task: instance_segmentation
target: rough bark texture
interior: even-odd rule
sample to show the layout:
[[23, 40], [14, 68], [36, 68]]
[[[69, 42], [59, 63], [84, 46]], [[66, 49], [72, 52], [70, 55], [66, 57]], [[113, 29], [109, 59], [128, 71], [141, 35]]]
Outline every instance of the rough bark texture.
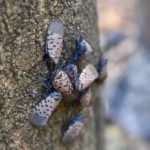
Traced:
[[[1, 88], [0, 93], [1, 97], [0, 104], [0, 149], [5, 150], [5, 149], [42, 150], [50, 149], [51, 150], [80, 150], [78, 149], [87, 150], [95, 150], [102, 149], [101, 118], [99, 104], [100, 102], [98, 96], [99, 96], [98, 85], [93, 85], [93, 99], [98, 99], [94, 103], [94, 107], [92, 107], [83, 111], [88, 116], [82, 134], [73, 144], [67, 145], [60, 143], [60, 129], [62, 122], [70, 116], [70, 105], [63, 102], [59, 105], [46, 126], [39, 128], [33, 127], [28, 121], [28, 115], [30, 111], [40, 99], [40, 96], [33, 96], [33, 90], [41, 91], [41, 85], [37, 82], [32, 80], [33, 77], [40, 73], [46, 73], [46, 67], [38, 67], [32, 69], [32, 65], [37, 63], [42, 57], [42, 52], [48, 21], [54, 18], [59, 18], [65, 23], [65, 32], [76, 32], [76, 28], [82, 32], [91, 43], [95, 51], [93, 55], [89, 59], [94, 63], [97, 59], [100, 53], [99, 48], [98, 39], [97, 20], [95, 4], [96, 2], [92, 0], [72, 0], [68, 1], [66, 0], [62, 1], [56, 0], [36, 0], [38, 1], [24, 0], [17, 1], [13, 0], [0, 0], [0, 43], [0, 64], [1, 62], [0, 70]], [[85, 62], [81, 63], [85, 65]]]

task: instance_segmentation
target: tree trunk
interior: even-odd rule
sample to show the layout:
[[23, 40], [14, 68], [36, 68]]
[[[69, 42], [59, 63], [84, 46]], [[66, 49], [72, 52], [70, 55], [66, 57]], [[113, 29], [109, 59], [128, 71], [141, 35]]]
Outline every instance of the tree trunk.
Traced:
[[59, 105], [46, 126], [40, 128], [34, 127], [28, 122], [28, 115], [31, 110], [40, 99], [40, 96], [33, 96], [36, 90], [39, 92], [41, 88], [40, 84], [32, 79], [38, 74], [47, 72], [45, 66], [34, 68], [31, 67], [42, 59], [43, 54], [42, 49], [44, 42], [44, 36], [46, 32], [48, 21], [54, 18], [60, 19], [64, 22], [65, 28], [65, 33], [76, 32], [76, 28], [83, 33], [88, 41], [90, 42], [95, 51], [93, 55], [89, 58], [93, 64], [95, 63], [99, 55], [100, 51], [99, 51], [96, 8], [95, 6], [96, 2], [93, 0], [72, 0], [68, 1], [66, 0], [62, 1], [56, 0], [39, 0], [35, 1], [25, 0], [18, 1], [12, 0], [1, 0], [0, 3], [0, 39], [1, 44], [0, 51], [1, 75], [0, 73], [1, 83], [0, 120], [0, 149], [4, 150], [6, 149], [31, 150], [68, 150], [66, 149], [77, 150], [81, 149], [84, 150], [95, 150], [102, 149], [102, 131], [100, 107], [98, 85], [93, 85], [93, 99], [95, 99], [93, 107], [85, 109], [83, 113], [87, 114], [87, 119], [85, 123], [85, 126], [80, 137], [72, 144], [67, 145], [60, 142], [60, 129], [64, 120], [68, 119], [71, 108], [64, 101]]

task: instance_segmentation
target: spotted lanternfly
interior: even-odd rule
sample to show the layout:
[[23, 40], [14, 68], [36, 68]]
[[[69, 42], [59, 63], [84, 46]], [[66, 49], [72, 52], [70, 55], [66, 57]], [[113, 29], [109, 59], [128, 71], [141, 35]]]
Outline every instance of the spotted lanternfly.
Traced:
[[36, 126], [42, 126], [46, 124], [48, 120], [48, 119], [51, 115], [52, 113], [55, 109], [59, 103], [61, 101], [62, 97], [61, 93], [57, 92], [54, 92], [50, 94], [37, 105], [36, 106], [30, 113], [29, 115], [29, 119], [30, 123], [31, 123]]
[[57, 64], [61, 56], [63, 43], [64, 27], [63, 23], [59, 20], [54, 20], [49, 22], [47, 35], [45, 47], [45, 54], [49, 56], [54, 62], [56, 64]]
[[83, 122], [85, 118], [83, 115], [77, 115], [75, 116], [68, 121], [64, 124], [63, 123], [62, 129], [62, 133], [61, 138], [62, 142], [66, 143], [70, 143], [74, 141], [79, 135], [80, 134], [83, 127]]
[[94, 80], [98, 78], [98, 73], [96, 69], [92, 64], [88, 64], [83, 70], [79, 76], [76, 80], [75, 85], [78, 90], [81, 91], [88, 87], [89, 87], [89, 86], [93, 81], [94, 83]]
[[97, 64], [97, 70], [99, 74], [98, 80], [101, 81], [103, 81], [107, 76], [107, 64], [108, 60], [106, 59], [102, 56], [101, 56]]
[[88, 55], [92, 53], [93, 51], [93, 50], [90, 45], [83, 37], [84, 36], [80, 36], [79, 41], [77, 38], [76, 43], [76, 45], [73, 56], [74, 61], [77, 61], [81, 59], [84, 55]]
[[92, 92], [90, 87], [88, 87], [88, 88], [82, 91], [81, 93], [80, 102], [81, 106], [85, 107], [89, 107], [92, 103]]
[[61, 69], [57, 70], [56, 71], [54, 74], [54, 78], [53, 79], [52, 84], [54, 88], [54, 89], [60, 92], [65, 96], [71, 96], [75, 95], [73, 93], [74, 89], [71, 81], [69, 77], [65, 71]]

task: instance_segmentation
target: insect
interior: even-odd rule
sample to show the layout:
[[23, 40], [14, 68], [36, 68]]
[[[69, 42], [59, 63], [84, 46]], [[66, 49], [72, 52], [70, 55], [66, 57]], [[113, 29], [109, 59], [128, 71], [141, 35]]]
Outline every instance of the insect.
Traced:
[[81, 92], [80, 101], [81, 106], [85, 107], [89, 107], [91, 105], [92, 101], [92, 92], [90, 87], [87, 88]]
[[73, 54], [71, 58], [72, 61], [75, 62], [79, 61], [85, 54], [86, 56], [92, 53], [93, 51], [93, 50], [90, 44], [85, 40], [83, 36], [80, 36], [79, 39], [76, 39], [75, 37], [73, 38], [77, 40], [76, 41], [75, 48]]
[[78, 70], [76, 65], [72, 64], [61, 64], [61, 66], [59, 66], [53, 71], [49, 74], [48, 75], [46, 78], [48, 78], [44, 81], [41, 81], [41, 79], [38, 79], [42, 84], [47, 89], [51, 91], [55, 90], [56, 91], [61, 92], [63, 96], [67, 96], [69, 98], [70, 96], [70, 98], [75, 96], [74, 85], [75, 79], [77, 75]]
[[66, 64], [60, 68], [58, 68], [53, 72], [52, 77], [52, 85], [54, 89], [62, 93], [64, 97], [65, 96], [74, 96], [75, 92], [74, 91], [74, 86], [73, 86], [75, 81], [76, 75], [77, 77], [78, 70], [76, 65], [74, 64], [69, 64], [71, 63], [67, 64]]
[[43, 56], [46, 58], [51, 58], [56, 65], [58, 63], [61, 56], [63, 43], [64, 27], [63, 23], [59, 20], [52, 20], [54, 21], [50, 21], [48, 27], [47, 35], [46, 40], [44, 51], [45, 55]]
[[96, 69], [92, 64], [88, 64], [83, 70], [77, 78], [75, 84], [76, 88], [80, 91], [84, 90], [86, 88], [93, 82], [98, 78], [98, 73]]
[[52, 113], [60, 102], [62, 98], [62, 94], [58, 92], [54, 92], [52, 93], [51, 93], [37, 105], [36, 106], [30, 113], [29, 116], [29, 122], [36, 126], [44, 126], [47, 122]]
[[52, 84], [55, 90], [59, 91], [60, 92], [65, 96], [72, 96], [73, 94], [73, 89], [74, 91], [72, 83], [69, 77], [65, 72], [64, 70], [60, 69], [58, 70], [56, 70], [55, 75], [53, 79]]
[[99, 74], [98, 79], [99, 81], [103, 81], [107, 76], [107, 63], [109, 61], [102, 56], [99, 58], [98, 64], [97, 62], [97, 67], [96, 67]]
[[63, 123], [61, 137], [62, 142], [66, 143], [70, 143], [74, 141], [79, 135], [83, 127], [83, 121], [85, 120], [85, 116], [81, 115], [77, 114], [79, 115], [76, 115], [64, 124]]
[[[73, 35], [70, 33], [69, 36], [71, 36], [75, 41], [75, 47], [73, 51], [73, 54], [66, 59], [68, 60], [68, 61], [72, 63], [76, 63], [77, 61], [82, 60], [80, 59], [84, 56], [87, 56], [91, 54], [93, 51], [92, 47], [91, 46], [88, 41], [86, 41], [84, 37], [80, 34], [80, 36], [81, 37], [77, 38]], [[70, 55], [69, 52], [69, 51], [66, 44], [65, 45], [65, 49], [66, 49], [68, 54]]]

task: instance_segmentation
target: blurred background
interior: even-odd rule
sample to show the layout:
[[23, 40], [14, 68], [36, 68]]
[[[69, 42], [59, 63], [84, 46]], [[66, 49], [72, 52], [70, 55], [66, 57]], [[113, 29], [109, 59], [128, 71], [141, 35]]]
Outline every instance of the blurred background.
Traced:
[[150, 6], [150, 2], [147, 0], [128, 0], [124, 1], [118, 0], [98, 0], [98, 19], [100, 34], [100, 45], [101, 49], [104, 53], [104, 55], [108, 60], [108, 64], [107, 68], [108, 72], [108, 76], [103, 86], [102, 98], [105, 108], [105, 139], [106, 143], [105, 146], [106, 150], [150, 150], [149, 141], [150, 143], [150, 78], [150, 54], [149, 49], [150, 33], [149, 28], [150, 12], [149, 10]]

